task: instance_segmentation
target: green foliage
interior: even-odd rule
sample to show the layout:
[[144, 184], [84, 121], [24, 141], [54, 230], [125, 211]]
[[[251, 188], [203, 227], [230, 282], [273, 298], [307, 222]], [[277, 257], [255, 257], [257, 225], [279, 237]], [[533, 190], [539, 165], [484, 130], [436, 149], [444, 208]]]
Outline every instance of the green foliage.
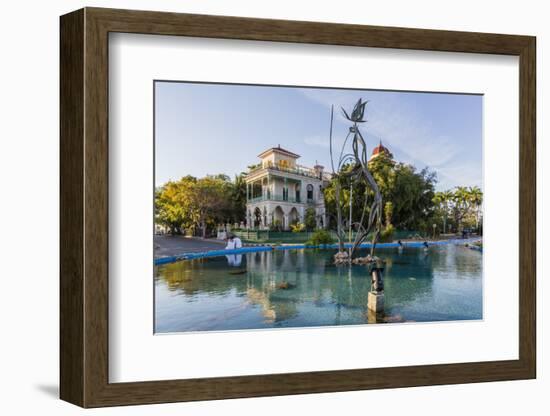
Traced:
[[450, 205], [453, 199], [453, 193], [449, 190], [441, 192], [436, 192], [432, 201], [435, 203], [434, 220], [437, 223], [442, 223], [443, 227], [442, 226], [443, 233], [447, 233], [449, 229], [448, 225], [448, 221]]
[[217, 223], [230, 221], [237, 222], [244, 220], [246, 197], [246, 189], [241, 175], [237, 176], [233, 183], [227, 175], [211, 175], [200, 179], [190, 176], [183, 177], [178, 181], [170, 181], [155, 191], [155, 223], [169, 227], [171, 233], [178, 234], [184, 229], [192, 234], [200, 229], [202, 236], [206, 236], [209, 229], [214, 229]]
[[392, 224], [393, 204], [391, 201], [387, 201], [385, 204], [384, 209], [385, 220], [386, 226], [388, 226]]
[[309, 231], [314, 230], [316, 226], [316, 216], [315, 209], [311, 208], [306, 208], [304, 222], [305, 228]]
[[156, 190], [155, 195], [155, 223], [167, 226], [172, 234], [181, 234], [183, 229], [188, 227], [197, 220], [196, 213], [190, 207], [192, 202], [185, 196], [194, 185], [197, 180], [193, 177], [187, 176], [176, 182], [171, 181], [166, 183], [164, 186]]
[[234, 181], [231, 188], [231, 210], [230, 214], [231, 222], [235, 223], [239, 223], [245, 219], [246, 205], [246, 180], [245, 182], [246, 173], [241, 173], [235, 176]]
[[290, 225], [291, 231], [295, 233], [303, 232], [304, 231], [306, 227], [304, 223], [301, 223], [297, 222]]
[[311, 237], [307, 242], [306, 245], [311, 245], [316, 246], [321, 245], [330, 244], [334, 243], [335, 240], [327, 230], [320, 229], [320, 230], [315, 231]]
[[457, 232], [464, 228], [469, 228], [480, 229], [481, 205], [483, 201], [483, 193], [479, 187], [467, 187], [461, 186], [449, 191], [437, 192], [434, 196], [433, 201], [435, 205], [434, 222], [442, 224], [442, 229], [446, 232], [452, 231]]
[[391, 223], [385, 226], [380, 235], [379, 241], [382, 242], [392, 242], [394, 238], [395, 230], [394, 226]]
[[[438, 224], [438, 229], [445, 233], [452, 232], [457, 232], [464, 228], [472, 228], [481, 230], [481, 207], [483, 200], [483, 194], [479, 187], [459, 187], [441, 192], [435, 192], [436, 177], [435, 173], [425, 169], [418, 171], [411, 165], [395, 162], [384, 152], [369, 162], [369, 169], [378, 185], [384, 202], [384, 215], [386, 228], [391, 223], [395, 229], [421, 231], [425, 235], [433, 235], [433, 223]], [[336, 214], [336, 180], [340, 185], [340, 197], [343, 208], [343, 215], [345, 219], [349, 218], [350, 183], [348, 179], [335, 176], [324, 191], [326, 209], [330, 217], [335, 218]], [[368, 190], [365, 183], [360, 182], [354, 184], [353, 190], [352, 213], [353, 222], [360, 221], [365, 197], [370, 202], [373, 197], [372, 191]]]
[[[379, 187], [384, 203], [391, 202], [391, 216], [390, 221], [397, 229], [417, 229], [421, 225], [429, 221], [433, 214], [434, 208], [433, 198], [436, 180], [436, 174], [426, 169], [417, 172], [414, 166], [402, 163], [397, 163], [383, 152], [369, 162], [369, 169]], [[334, 177], [324, 191], [326, 208], [329, 215], [334, 218], [336, 214], [335, 195], [336, 190], [335, 181], [339, 181], [341, 186], [341, 199], [344, 208], [343, 213], [344, 218], [349, 218], [349, 208], [350, 184], [348, 178]], [[365, 198], [367, 198], [369, 208], [374, 196], [372, 191], [368, 189], [365, 182], [354, 183], [352, 206], [352, 222], [360, 222]], [[388, 218], [386, 208], [384, 215]]]
[[[392, 208], [391, 223], [399, 228], [406, 229], [414, 229], [422, 223], [427, 221], [433, 213], [433, 205], [432, 201], [435, 184], [435, 174], [424, 169], [418, 173], [412, 165], [396, 164], [389, 172], [389, 177], [384, 180], [383, 196], [383, 200], [392, 203]], [[375, 179], [383, 176], [374, 169], [375, 175]]]
[[[336, 225], [336, 217], [337, 213], [336, 202], [337, 181], [340, 185], [340, 201], [342, 208], [342, 217], [347, 220], [349, 218], [350, 200], [350, 185], [349, 177], [344, 177], [335, 175], [329, 183], [324, 189], [325, 208], [328, 215], [332, 219], [331, 223]], [[365, 199], [366, 184], [362, 181], [354, 184], [353, 193], [353, 198], [351, 202], [352, 216], [354, 222], [359, 222]], [[345, 172], [346, 167], [344, 167]]]

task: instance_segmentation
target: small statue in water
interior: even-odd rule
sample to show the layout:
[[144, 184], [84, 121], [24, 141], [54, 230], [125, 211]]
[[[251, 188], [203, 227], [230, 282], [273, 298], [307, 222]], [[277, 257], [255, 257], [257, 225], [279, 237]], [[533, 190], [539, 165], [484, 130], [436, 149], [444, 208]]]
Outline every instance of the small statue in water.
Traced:
[[371, 273], [371, 290], [378, 293], [383, 291], [384, 289], [383, 278], [383, 269], [378, 267], [373, 267]]

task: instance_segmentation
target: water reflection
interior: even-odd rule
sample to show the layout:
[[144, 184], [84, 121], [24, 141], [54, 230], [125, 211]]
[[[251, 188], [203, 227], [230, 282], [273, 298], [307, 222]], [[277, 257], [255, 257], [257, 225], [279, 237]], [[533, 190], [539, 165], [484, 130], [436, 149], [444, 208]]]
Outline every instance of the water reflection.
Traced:
[[242, 254], [232, 254], [230, 255], [226, 255], [225, 258], [226, 256], [228, 266], [235, 267], [240, 267], [242, 262]]
[[[365, 266], [334, 266], [332, 262], [333, 250], [277, 250], [214, 258], [190, 260], [155, 267], [155, 319], [157, 332], [192, 331], [362, 324], [375, 321], [367, 309], [367, 294], [370, 289], [370, 279]], [[384, 320], [388, 322], [403, 321], [431, 321], [481, 318], [482, 305], [481, 280], [481, 253], [462, 247], [442, 246], [430, 248], [428, 254], [419, 249], [384, 249], [377, 252], [386, 262], [385, 281], [386, 307]]]

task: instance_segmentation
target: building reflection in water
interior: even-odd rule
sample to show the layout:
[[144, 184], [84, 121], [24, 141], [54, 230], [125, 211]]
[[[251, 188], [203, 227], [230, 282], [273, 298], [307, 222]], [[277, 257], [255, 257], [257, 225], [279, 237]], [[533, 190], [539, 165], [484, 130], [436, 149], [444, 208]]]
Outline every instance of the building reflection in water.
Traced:
[[[243, 307], [234, 309], [243, 311], [242, 322], [233, 317], [236, 325], [243, 328], [359, 324], [373, 322], [367, 311], [367, 295], [370, 289], [370, 279], [365, 266], [335, 266], [332, 261], [334, 250], [275, 250], [229, 256], [183, 261], [156, 267], [155, 271], [158, 290], [166, 289], [181, 301], [170, 298], [170, 305], [163, 313], [167, 320], [177, 314], [179, 326], [186, 327], [185, 320], [200, 308], [200, 302], [211, 302], [207, 308], [200, 309], [202, 314], [224, 314], [222, 301], [241, 302]], [[427, 254], [418, 249], [390, 250], [379, 250], [378, 254], [386, 261], [385, 279], [386, 313], [391, 321], [414, 320], [433, 320], [446, 319], [446, 314], [452, 317], [469, 316], [461, 310], [461, 305], [449, 305], [454, 314], [447, 314], [445, 303], [440, 298], [447, 296], [452, 302], [460, 302], [456, 297], [448, 296], [449, 288], [460, 290], [457, 279], [481, 279], [481, 260], [462, 248], [444, 248], [432, 247]], [[469, 290], [476, 290], [478, 285], [473, 283], [468, 286]]]

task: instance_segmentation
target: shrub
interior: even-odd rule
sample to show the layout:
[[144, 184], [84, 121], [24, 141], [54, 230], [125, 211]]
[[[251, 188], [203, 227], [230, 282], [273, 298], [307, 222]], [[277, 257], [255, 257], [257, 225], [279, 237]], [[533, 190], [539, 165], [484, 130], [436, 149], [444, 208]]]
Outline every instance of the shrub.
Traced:
[[392, 224], [388, 224], [381, 232], [379, 241], [382, 242], [392, 242], [394, 236], [395, 230]]
[[292, 232], [297, 233], [301, 232], [305, 230], [305, 224], [297, 222], [298, 223], [291, 224], [290, 227], [292, 231]]
[[313, 234], [310, 239], [306, 242], [306, 245], [311, 245], [315, 246], [328, 244], [332, 244], [334, 241], [333, 237], [331, 235], [328, 231], [324, 230], [318, 230], [313, 233]]

